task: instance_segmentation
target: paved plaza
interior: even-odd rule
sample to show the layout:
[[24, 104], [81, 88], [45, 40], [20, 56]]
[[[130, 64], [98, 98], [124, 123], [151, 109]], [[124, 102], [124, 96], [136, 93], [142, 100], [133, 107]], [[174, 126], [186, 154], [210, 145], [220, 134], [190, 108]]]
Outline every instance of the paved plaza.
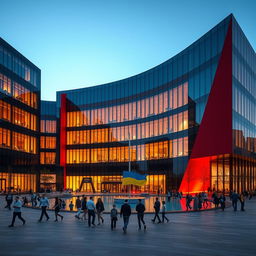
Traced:
[[74, 213], [63, 213], [64, 217], [63, 222], [54, 222], [54, 212], [50, 212], [50, 220], [47, 222], [37, 223], [41, 211], [33, 209], [23, 209], [23, 216], [27, 222], [25, 226], [17, 219], [14, 228], [7, 228], [11, 221], [12, 213], [8, 209], [3, 209], [4, 203], [3, 198], [0, 198], [0, 256], [16, 255], [33, 256], [42, 255], [47, 256], [60, 255], [64, 256], [75, 255], [118, 255], [122, 256], [131, 255], [135, 256], [140, 255], [167, 255], [216, 256], [223, 255], [242, 256], [256, 255], [256, 198], [250, 201], [246, 201], [245, 212], [233, 212], [232, 208], [229, 208], [224, 212], [217, 210], [202, 212], [179, 213], [169, 214], [170, 223], [166, 224], [151, 224], [152, 214], [146, 215], [147, 231], [138, 231], [136, 215], [132, 215], [130, 221], [127, 234], [122, 234], [122, 219], [119, 218], [116, 231], [110, 231], [110, 219], [109, 215], [105, 215], [105, 220], [104, 224], [95, 228], [88, 228], [87, 223], [74, 219]]

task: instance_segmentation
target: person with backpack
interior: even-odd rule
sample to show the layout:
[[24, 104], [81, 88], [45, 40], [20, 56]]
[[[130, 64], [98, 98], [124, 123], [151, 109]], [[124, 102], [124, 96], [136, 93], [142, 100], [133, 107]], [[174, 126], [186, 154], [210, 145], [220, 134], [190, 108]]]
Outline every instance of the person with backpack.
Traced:
[[154, 205], [155, 215], [153, 219], [152, 220], [153, 223], [155, 223], [156, 217], [158, 219], [158, 223], [161, 223], [160, 216], [159, 218], [160, 207], [161, 205], [159, 199], [158, 201], [158, 197], [157, 197], [155, 202]]
[[144, 230], [146, 230], [146, 226], [144, 221], [144, 217], [145, 207], [143, 203], [141, 201], [143, 200], [139, 199], [138, 200], [138, 205], [137, 203], [136, 207], [138, 222], [139, 230], [141, 230], [141, 222], [142, 222], [144, 226]]
[[118, 212], [116, 208], [116, 205], [114, 204], [112, 209], [111, 210], [110, 214], [111, 220], [111, 230], [115, 229], [116, 227], [116, 223], [118, 219], [117, 216], [118, 216]]
[[121, 219], [123, 217], [124, 226], [123, 227], [123, 232], [126, 233], [129, 222], [129, 220], [131, 213], [131, 208], [129, 204], [128, 205], [128, 201], [129, 200], [125, 199], [124, 203], [121, 208], [120, 215]]

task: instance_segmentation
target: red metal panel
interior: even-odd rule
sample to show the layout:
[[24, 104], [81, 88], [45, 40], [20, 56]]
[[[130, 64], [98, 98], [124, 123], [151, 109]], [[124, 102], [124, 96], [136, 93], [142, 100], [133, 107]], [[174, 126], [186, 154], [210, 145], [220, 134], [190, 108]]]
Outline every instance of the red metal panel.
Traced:
[[187, 167], [180, 187], [180, 191], [192, 192], [205, 191], [210, 185], [210, 157], [207, 156], [212, 156], [232, 153], [232, 21], [231, 19], [228, 29], [222, 52], [211, 89], [203, 117], [198, 131], [189, 162]]
[[67, 137], [66, 132], [67, 120], [66, 101], [66, 94], [62, 94], [61, 97], [60, 117], [60, 164], [64, 169], [63, 175], [64, 181], [64, 189], [66, 189], [66, 151]]

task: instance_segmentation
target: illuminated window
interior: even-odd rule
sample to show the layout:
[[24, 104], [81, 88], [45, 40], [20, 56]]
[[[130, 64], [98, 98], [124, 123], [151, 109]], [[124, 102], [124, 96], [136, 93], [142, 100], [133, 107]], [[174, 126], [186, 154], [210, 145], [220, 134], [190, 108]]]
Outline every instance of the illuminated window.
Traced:
[[37, 95], [33, 92], [31, 92], [27, 89], [21, 85], [16, 82], [13, 82], [13, 94], [14, 98], [24, 103], [25, 104], [34, 108], [37, 108]]
[[42, 148], [55, 149], [56, 147], [56, 137], [45, 136], [41, 136], [40, 141], [40, 147]]
[[40, 123], [40, 132], [44, 133], [45, 131], [45, 120], [41, 120]]
[[43, 164], [55, 164], [56, 160], [56, 153], [54, 152], [40, 152], [40, 163]]
[[29, 129], [34, 130], [36, 130], [36, 116], [30, 113], [16, 107], [13, 107], [13, 123], [17, 125], [22, 126]]
[[183, 84], [183, 103], [184, 105], [188, 104], [188, 83], [187, 82]]
[[7, 77], [4, 75], [0, 73], [0, 90], [5, 93], [7, 94], [11, 94], [11, 80]]
[[54, 120], [46, 120], [45, 123], [45, 132], [48, 133], [56, 133], [56, 121]]
[[6, 120], [7, 121], [11, 121], [11, 108], [10, 104], [7, 103], [1, 100], [0, 101], [0, 119]]
[[30, 153], [36, 154], [36, 138], [34, 137], [19, 133], [15, 132], [13, 132], [12, 135], [12, 149], [19, 151], [22, 151]]
[[8, 149], [10, 146], [10, 130], [4, 129], [5, 128], [0, 128], [0, 147], [5, 148], [7, 147]]

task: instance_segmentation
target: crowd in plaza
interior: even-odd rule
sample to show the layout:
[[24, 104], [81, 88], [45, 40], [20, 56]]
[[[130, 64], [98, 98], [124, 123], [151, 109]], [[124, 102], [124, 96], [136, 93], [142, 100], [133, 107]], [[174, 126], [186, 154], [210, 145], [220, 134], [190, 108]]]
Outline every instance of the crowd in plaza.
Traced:
[[[80, 200], [80, 196], [77, 196], [75, 202], [71, 201], [68, 206], [71, 212], [74, 208], [78, 209], [74, 217], [79, 220], [87, 220], [89, 227], [96, 227], [95, 220], [97, 216], [98, 225], [102, 225], [104, 222], [103, 214], [105, 210], [104, 204], [101, 198], [98, 198], [96, 203], [94, 203], [94, 199], [91, 195], [88, 201], [86, 196], [82, 196]], [[213, 192], [210, 199], [205, 191], [194, 195], [187, 194], [185, 197], [186, 203], [186, 211], [190, 210], [199, 211], [203, 208], [208, 208], [209, 203], [213, 203], [216, 209], [220, 207], [224, 212], [226, 205], [226, 197], [224, 193]], [[116, 229], [118, 218], [123, 218], [123, 232], [126, 233], [132, 211], [128, 199], [125, 199], [119, 212], [115, 204], [113, 204], [110, 213], [111, 230]], [[22, 222], [24, 226], [26, 222], [22, 215], [22, 207], [27, 205], [29, 201], [25, 195], [22, 199], [16, 195], [14, 201], [12, 193], [8, 193], [5, 198], [6, 200], [6, 207], [10, 210], [13, 208], [13, 216], [12, 221], [9, 227], [13, 227], [15, 222], [17, 216]], [[43, 193], [42, 196], [31, 193], [30, 201], [32, 207], [41, 207], [41, 213], [38, 222], [42, 222], [44, 215], [47, 222], [50, 218], [47, 212], [50, 206], [48, 198]], [[157, 196], [154, 202], [154, 217], [151, 222], [160, 224], [158, 223], [170, 222], [166, 215], [166, 201], [161, 202]], [[247, 197], [250, 201], [253, 196], [253, 192], [243, 191], [245, 192], [239, 194], [235, 191], [230, 191], [229, 196], [234, 211], [237, 211], [238, 203], [240, 201], [241, 211], [245, 211], [245, 201]], [[144, 218], [144, 214], [146, 210], [145, 206], [142, 200], [139, 198], [135, 210], [137, 214], [138, 228], [140, 231], [142, 227], [145, 231], [147, 228]], [[62, 221], [64, 216], [60, 214], [61, 210], [66, 208], [65, 200], [55, 196], [55, 201], [53, 207], [55, 218], [55, 222]], [[183, 196], [181, 192], [176, 193], [175, 195], [168, 191], [167, 196], [168, 202], [174, 196], [181, 199]], [[190, 205], [193, 201], [193, 207]]]

